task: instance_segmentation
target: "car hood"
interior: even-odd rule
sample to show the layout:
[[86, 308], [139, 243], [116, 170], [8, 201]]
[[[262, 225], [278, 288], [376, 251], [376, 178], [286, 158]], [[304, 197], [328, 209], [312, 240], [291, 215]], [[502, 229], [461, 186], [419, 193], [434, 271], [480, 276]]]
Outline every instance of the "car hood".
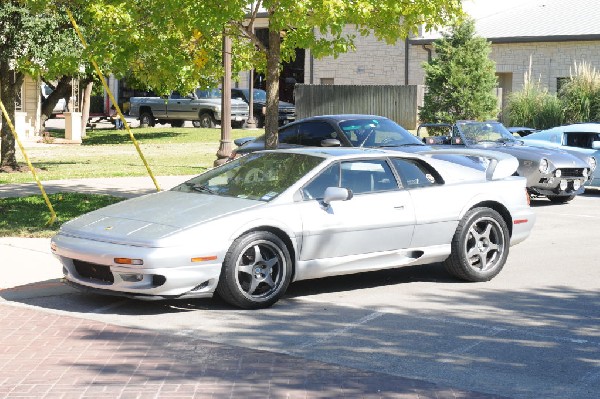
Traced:
[[523, 145], [514, 146], [512, 145], [503, 145], [499, 144], [494, 146], [469, 146], [472, 148], [484, 148], [509, 154], [514, 156], [520, 160], [525, 160], [538, 161], [542, 158], [546, 158], [557, 167], [587, 167], [588, 165], [582, 160], [564, 151], [557, 149], [553, 149]]
[[60, 232], [67, 235], [100, 241], [145, 246], [161, 246], [162, 240], [178, 232], [206, 222], [258, 206], [264, 205], [264, 202], [252, 200], [198, 193], [191, 193], [172, 191], [166, 191], [121, 202], [86, 214], [64, 224], [61, 228]]

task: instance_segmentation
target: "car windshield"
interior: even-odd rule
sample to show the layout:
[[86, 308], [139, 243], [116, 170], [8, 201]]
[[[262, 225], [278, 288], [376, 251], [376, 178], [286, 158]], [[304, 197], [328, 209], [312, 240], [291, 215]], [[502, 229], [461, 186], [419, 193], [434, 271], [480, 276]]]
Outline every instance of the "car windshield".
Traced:
[[196, 89], [195, 93], [198, 98], [206, 98], [210, 99], [211, 98], [216, 99], [220, 99], [221, 97], [221, 90], [217, 88], [218, 89], [210, 89], [206, 90]]
[[253, 97], [254, 101], [265, 102], [266, 102], [266, 91], [259, 89], [253, 89]]
[[202, 193], [214, 195], [225, 196], [264, 201], [270, 201], [295, 183], [308, 172], [322, 162], [323, 158], [312, 155], [269, 152], [253, 153], [211, 170], [173, 188], [173, 191]]
[[458, 122], [457, 125], [462, 135], [467, 144], [475, 144], [488, 142], [503, 143], [501, 144], [510, 143], [516, 143], [518, 142], [510, 132], [499, 122]]
[[346, 120], [339, 123], [339, 126], [345, 135], [352, 144], [357, 147], [386, 147], [409, 146], [417, 145], [420, 146], [424, 145], [421, 141], [397, 124], [389, 119], [356, 119], [354, 120]]

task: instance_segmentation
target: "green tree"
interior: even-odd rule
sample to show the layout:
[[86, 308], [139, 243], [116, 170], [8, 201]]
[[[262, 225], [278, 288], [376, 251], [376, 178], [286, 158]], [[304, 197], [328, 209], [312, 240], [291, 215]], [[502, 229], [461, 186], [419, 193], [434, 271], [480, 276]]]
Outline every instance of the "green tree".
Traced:
[[453, 26], [450, 31], [434, 42], [435, 57], [429, 62], [424, 64], [427, 91], [424, 97], [424, 105], [420, 109], [420, 119], [424, 122], [452, 122], [462, 119], [474, 119], [481, 120], [493, 118], [497, 115], [497, 100], [492, 90], [496, 87], [495, 64], [488, 56], [491, 50], [490, 44], [484, 38], [475, 36], [474, 20], [467, 19], [459, 24]]
[[[430, 29], [451, 23], [462, 11], [460, 0], [183, 0], [100, 0], [90, 4], [83, 0], [64, 2], [71, 8], [75, 3], [87, 11], [81, 17], [85, 21], [86, 37], [92, 37], [88, 53], [105, 62], [106, 72], [110, 71], [118, 77], [130, 72], [133, 79], [141, 86], [162, 94], [174, 89], [185, 91], [199, 85], [217, 85], [223, 74], [221, 63], [221, 40], [223, 32], [233, 39], [233, 73], [254, 68], [266, 74], [267, 90], [266, 121], [267, 147], [272, 148], [277, 145], [279, 78], [281, 64], [293, 59], [297, 48], [310, 49], [315, 57], [337, 55], [354, 49], [354, 41], [358, 35], [372, 35], [389, 44], [406, 37], [420, 26]], [[268, 18], [268, 43], [261, 42], [254, 32], [255, 23], [260, 14]], [[357, 28], [352, 32], [343, 29], [349, 25]]]
[[[76, 38], [72, 31], [65, 28], [68, 22], [66, 18], [53, 13], [39, 11], [33, 8], [25, 0], [10, 0], [0, 3], [0, 97], [7, 110], [10, 119], [14, 121], [15, 101], [17, 94], [21, 87], [26, 73], [36, 78], [45, 75], [48, 80], [57, 80], [64, 74], [78, 70], [80, 49], [76, 44]], [[15, 149], [15, 141], [7, 123], [3, 123], [0, 133], [0, 167], [6, 171], [18, 170]], [[41, 107], [48, 111], [43, 113], [48, 116], [62, 94], [62, 89], [58, 89]]]

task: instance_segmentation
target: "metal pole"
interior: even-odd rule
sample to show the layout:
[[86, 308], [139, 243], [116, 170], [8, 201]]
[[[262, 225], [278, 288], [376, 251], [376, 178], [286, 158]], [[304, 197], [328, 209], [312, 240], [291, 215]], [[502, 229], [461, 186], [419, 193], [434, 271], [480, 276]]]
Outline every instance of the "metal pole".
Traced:
[[254, 71], [252, 68], [249, 72], [249, 117], [246, 123], [245, 127], [248, 129], [253, 129], [257, 128], [257, 124], [254, 115], [254, 102], [253, 98], [254, 82], [253, 84], [254, 76]]
[[219, 149], [216, 154], [217, 158], [214, 163], [214, 167], [220, 165], [226, 162], [232, 150], [231, 131], [231, 39], [223, 31], [223, 49], [222, 53], [224, 72], [222, 83], [222, 99], [221, 132], [221, 137]]

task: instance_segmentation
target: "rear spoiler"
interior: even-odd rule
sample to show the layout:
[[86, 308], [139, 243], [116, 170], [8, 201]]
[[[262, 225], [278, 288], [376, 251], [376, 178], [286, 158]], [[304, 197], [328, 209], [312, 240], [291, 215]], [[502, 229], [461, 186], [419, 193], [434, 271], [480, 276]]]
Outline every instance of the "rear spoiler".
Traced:
[[489, 162], [486, 168], [486, 180], [499, 180], [513, 175], [516, 171], [519, 165], [519, 162], [517, 158], [511, 155], [495, 151], [462, 148], [464, 149], [443, 149], [419, 152], [419, 154], [431, 156], [438, 155], [460, 155], [468, 157], [476, 157], [488, 159]]

